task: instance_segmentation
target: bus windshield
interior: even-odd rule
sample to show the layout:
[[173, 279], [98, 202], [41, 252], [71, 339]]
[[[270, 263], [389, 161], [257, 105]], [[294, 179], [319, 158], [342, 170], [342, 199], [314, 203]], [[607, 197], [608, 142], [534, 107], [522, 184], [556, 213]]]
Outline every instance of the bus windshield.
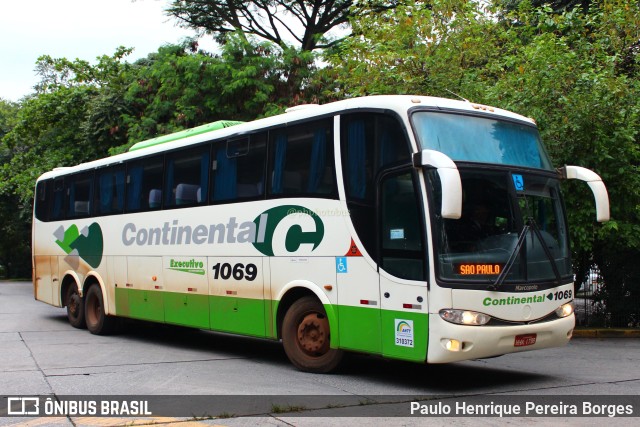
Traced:
[[[421, 147], [442, 152], [458, 163], [463, 193], [461, 218], [453, 220], [434, 215], [434, 239], [439, 279], [446, 281], [489, 284], [535, 282], [555, 282], [570, 277], [571, 271], [567, 231], [560, 196], [558, 179], [547, 172], [553, 170], [535, 127], [528, 124], [485, 117], [430, 111], [417, 111], [412, 118]], [[432, 170], [427, 173], [435, 207], [434, 212], [439, 212], [441, 198], [438, 174]]]
[[533, 126], [522, 123], [500, 120], [496, 120], [491, 118], [448, 113], [425, 111], [419, 111], [414, 114], [412, 118], [417, 135], [423, 149], [430, 149], [444, 153], [454, 161], [477, 162], [519, 166], [539, 169], [554, 170], [541, 143], [537, 129]]

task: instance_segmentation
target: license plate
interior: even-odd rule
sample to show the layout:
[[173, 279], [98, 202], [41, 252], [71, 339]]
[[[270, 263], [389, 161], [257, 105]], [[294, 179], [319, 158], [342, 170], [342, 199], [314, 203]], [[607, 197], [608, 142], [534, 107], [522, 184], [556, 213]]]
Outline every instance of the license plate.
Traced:
[[521, 347], [533, 345], [536, 343], [537, 335], [538, 334], [524, 334], [522, 335], [516, 335], [514, 343], [514, 347]]

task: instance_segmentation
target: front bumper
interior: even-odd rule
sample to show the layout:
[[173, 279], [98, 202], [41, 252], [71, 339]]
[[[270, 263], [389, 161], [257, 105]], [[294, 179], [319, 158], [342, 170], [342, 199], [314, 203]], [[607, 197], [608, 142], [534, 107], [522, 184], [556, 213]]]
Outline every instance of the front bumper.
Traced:
[[[453, 324], [444, 320], [436, 313], [429, 313], [429, 344], [427, 356], [427, 363], [443, 363], [490, 357], [511, 353], [563, 346], [569, 342], [572, 336], [575, 325], [575, 318], [574, 314], [567, 317], [551, 321], [534, 324], [506, 326], [470, 326]], [[515, 347], [515, 340], [517, 335], [536, 334], [535, 344]], [[450, 340], [457, 340], [460, 344], [457, 351], [448, 350], [446, 343]]]

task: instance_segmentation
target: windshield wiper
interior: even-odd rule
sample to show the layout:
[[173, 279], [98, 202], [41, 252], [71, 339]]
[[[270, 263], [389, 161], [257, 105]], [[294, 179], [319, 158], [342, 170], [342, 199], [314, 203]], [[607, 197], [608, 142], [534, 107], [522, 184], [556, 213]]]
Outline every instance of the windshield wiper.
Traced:
[[533, 219], [534, 218], [529, 218], [530, 226], [540, 242], [543, 250], [547, 258], [550, 262], [553, 271], [555, 276], [557, 285], [561, 285], [561, 277], [554, 258], [549, 249], [543, 237], [537, 224]]
[[[489, 290], [497, 290], [502, 284], [509, 273], [514, 264], [518, 254], [522, 246], [526, 239], [526, 235], [530, 228], [528, 223], [523, 226], [523, 228], [518, 237], [518, 241], [507, 262], [494, 283], [490, 284], [487, 288]], [[532, 222], [532, 217], [528, 219]]]
[[550, 262], [558, 285], [560, 285], [561, 280], [559, 271], [552, 254], [546, 244], [537, 224], [533, 218], [529, 217], [526, 223], [520, 233], [516, 245], [503, 269], [494, 283], [488, 286], [487, 289], [495, 291], [501, 286], [512, 268], [524, 242], [526, 241], [526, 235], [530, 229], [537, 238], [542, 246], [543, 251]]

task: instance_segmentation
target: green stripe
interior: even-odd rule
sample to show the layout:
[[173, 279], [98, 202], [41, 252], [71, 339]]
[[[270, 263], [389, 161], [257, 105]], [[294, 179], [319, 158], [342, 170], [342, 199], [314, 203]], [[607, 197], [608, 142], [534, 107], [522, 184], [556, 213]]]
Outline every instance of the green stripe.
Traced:
[[[381, 310], [382, 330], [382, 344], [383, 350], [382, 355], [386, 357], [418, 362], [426, 362], [428, 339], [428, 313]], [[395, 330], [396, 319], [409, 320], [413, 320], [413, 347], [405, 347], [396, 345], [396, 328]]]
[[167, 269], [171, 270], [188, 273], [200, 275], [204, 275], [206, 270], [202, 269], [180, 268], [169, 268]]
[[[215, 296], [148, 290], [116, 288], [116, 314], [120, 316], [146, 320], [259, 337], [277, 338], [275, 329], [278, 301], [241, 298], [233, 296]], [[391, 358], [422, 362], [426, 360], [428, 337], [428, 314], [383, 310], [377, 308], [325, 305], [331, 329], [331, 347], [380, 355]], [[413, 347], [396, 346], [396, 320], [413, 321]]]
[[192, 136], [197, 135], [243, 123], [244, 122], [238, 121], [222, 120], [192, 128], [144, 141], [139, 142], [133, 145], [128, 151], [133, 151], [157, 145]]
[[373, 307], [364, 307], [338, 306], [340, 348], [377, 354], [381, 354], [380, 323], [380, 309]]

